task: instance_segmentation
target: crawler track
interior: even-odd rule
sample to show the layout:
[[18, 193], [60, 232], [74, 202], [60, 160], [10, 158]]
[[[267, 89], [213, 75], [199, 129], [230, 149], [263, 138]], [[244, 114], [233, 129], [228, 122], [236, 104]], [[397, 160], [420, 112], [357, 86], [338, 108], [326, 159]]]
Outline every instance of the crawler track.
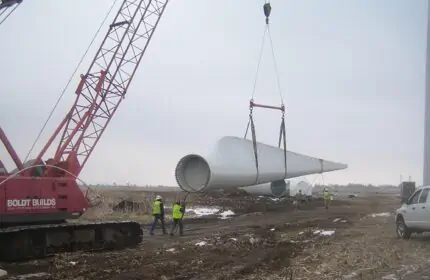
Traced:
[[81, 224], [66, 223], [60, 224], [36, 225], [5, 228], [0, 230], [0, 261], [18, 261], [22, 260], [47, 257], [60, 252], [91, 251], [119, 249], [136, 246], [143, 240], [143, 233], [140, 224], [132, 221], [117, 221], [113, 222], [97, 222]]

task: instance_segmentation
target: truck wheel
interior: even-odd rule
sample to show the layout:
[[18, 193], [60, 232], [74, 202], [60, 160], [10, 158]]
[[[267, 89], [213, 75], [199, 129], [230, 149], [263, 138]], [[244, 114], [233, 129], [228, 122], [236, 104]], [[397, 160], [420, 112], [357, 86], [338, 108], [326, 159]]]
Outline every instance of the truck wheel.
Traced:
[[409, 228], [408, 228], [404, 222], [403, 218], [401, 217], [400, 216], [397, 220], [396, 225], [396, 232], [398, 237], [402, 239], [408, 239], [410, 238], [412, 233]]

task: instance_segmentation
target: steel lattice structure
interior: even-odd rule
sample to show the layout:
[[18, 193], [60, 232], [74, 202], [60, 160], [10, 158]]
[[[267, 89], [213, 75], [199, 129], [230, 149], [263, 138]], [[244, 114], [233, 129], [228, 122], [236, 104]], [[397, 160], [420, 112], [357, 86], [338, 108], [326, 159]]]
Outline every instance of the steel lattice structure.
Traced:
[[78, 168], [72, 173], [79, 174], [95, 147], [121, 102], [124, 98], [141, 60], [169, 0], [124, 0], [109, 29], [86, 74], [81, 76], [81, 80], [76, 91], [77, 96], [73, 106], [56, 131], [38, 157], [36, 161], [40, 160], [57, 135], [62, 129], [62, 135], [55, 153], [54, 162], [77, 160]]
[[0, 24], [2, 24], [17, 8], [22, 2], [24, 0], [0, 0]]
[[[140, 223], [131, 221], [69, 223], [69, 220], [77, 219], [93, 206], [87, 195], [76, 182], [80, 173], [125, 95], [167, 4], [168, 0], [122, 0], [117, 13], [85, 75], [82, 75], [76, 91], [76, 99], [71, 109], [52, 135], [36, 159], [22, 163], [0, 126], [0, 138], [18, 168], [9, 173], [0, 160], [0, 241], [0, 260], [6, 261], [30, 259], [50, 256], [59, 252], [92, 251], [132, 248], [142, 242], [143, 234]], [[45, 162], [41, 159], [49, 148], [57, 148], [54, 156]], [[12, 0], [0, 0], [0, 4], [16, 2]], [[53, 147], [52, 143], [59, 137], [58, 147]], [[115, 235], [114, 241], [111, 234]]]

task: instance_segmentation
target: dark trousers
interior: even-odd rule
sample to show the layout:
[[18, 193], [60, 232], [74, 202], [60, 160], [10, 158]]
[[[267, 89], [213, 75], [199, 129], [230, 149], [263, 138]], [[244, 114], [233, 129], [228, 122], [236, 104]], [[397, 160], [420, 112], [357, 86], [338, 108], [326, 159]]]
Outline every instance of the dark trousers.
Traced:
[[325, 205], [325, 209], [328, 209], [330, 204], [330, 200], [328, 199], [324, 199]]
[[166, 234], [165, 224], [164, 221], [164, 217], [160, 215], [154, 215], [154, 219], [151, 226], [150, 234], [153, 235], [155, 228], [159, 220], [160, 220], [162, 228], [163, 234]]
[[173, 219], [173, 225], [171, 230], [170, 235], [173, 235], [177, 225], [178, 227], [179, 225], [179, 229], [180, 235], [183, 235], [183, 224], [182, 219]]

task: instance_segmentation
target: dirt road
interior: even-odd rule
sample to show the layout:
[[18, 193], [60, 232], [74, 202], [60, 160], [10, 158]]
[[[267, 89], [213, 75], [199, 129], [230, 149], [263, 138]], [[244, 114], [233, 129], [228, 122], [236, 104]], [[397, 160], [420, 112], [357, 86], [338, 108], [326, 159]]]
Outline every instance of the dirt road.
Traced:
[[39, 273], [39, 279], [200, 279], [379, 279], [390, 274], [401, 274], [400, 268], [408, 266], [408, 260], [412, 255], [424, 262], [428, 248], [426, 243], [418, 240], [406, 241], [398, 240], [395, 236], [393, 218], [385, 215], [372, 217], [371, 213], [390, 212], [398, 206], [398, 201], [394, 198], [377, 197], [356, 199], [343, 202], [338, 201], [327, 211], [318, 203], [295, 212], [287, 203], [274, 202], [263, 212], [248, 212], [229, 219], [221, 220], [216, 217], [185, 220], [186, 224], [185, 236], [162, 236], [159, 231], [155, 236], [148, 236], [149, 224], [143, 225], [145, 240], [138, 248], [100, 253], [74, 253], [58, 255], [52, 258], [21, 263], [1, 264], [11, 277], [28, 273]]

